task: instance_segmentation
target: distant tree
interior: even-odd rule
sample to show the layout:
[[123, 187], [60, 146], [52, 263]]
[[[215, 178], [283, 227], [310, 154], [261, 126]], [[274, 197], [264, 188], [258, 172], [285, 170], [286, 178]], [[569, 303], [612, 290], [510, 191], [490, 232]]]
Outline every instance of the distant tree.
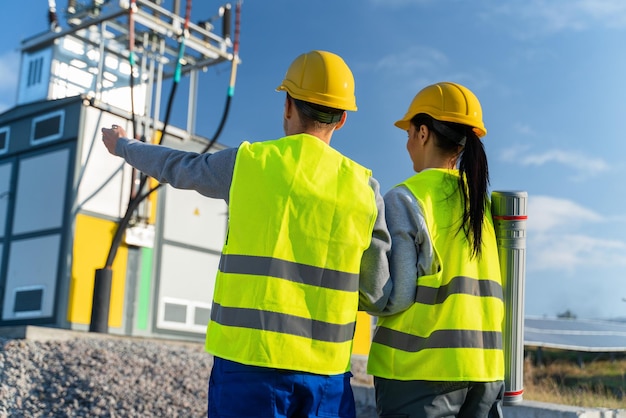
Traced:
[[557, 314], [557, 318], [570, 319], [576, 319], [577, 317], [573, 312], [568, 309], [564, 312], [559, 314]]

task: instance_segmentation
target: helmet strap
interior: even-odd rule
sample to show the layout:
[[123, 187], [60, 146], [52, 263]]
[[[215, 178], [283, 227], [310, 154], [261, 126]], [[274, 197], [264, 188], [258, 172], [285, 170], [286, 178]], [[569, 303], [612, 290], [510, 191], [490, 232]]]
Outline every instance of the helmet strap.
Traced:
[[297, 99], [293, 98], [294, 102], [296, 106], [303, 114], [311, 119], [324, 123], [329, 124], [340, 122], [344, 111], [340, 113], [333, 113], [323, 112], [313, 107], [307, 102]]
[[437, 120], [433, 118], [432, 121], [432, 126], [434, 130], [442, 136], [461, 146], [465, 146], [466, 142], [466, 135], [460, 133]]

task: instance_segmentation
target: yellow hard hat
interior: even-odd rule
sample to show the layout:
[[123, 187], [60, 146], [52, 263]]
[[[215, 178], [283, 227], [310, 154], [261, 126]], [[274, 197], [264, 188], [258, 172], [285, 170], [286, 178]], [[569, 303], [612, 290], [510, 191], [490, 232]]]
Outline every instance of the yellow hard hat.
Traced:
[[313, 103], [332, 108], [343, 110], [356, 111], [355, 86], [353, 74], [342, 58], [335, 54], [324, 51], [314, 50], [299, 56], [292, 62], [281, 84], [277, 87], [276, 91], [285, 91], [292, 97], [307, 102]]
[[399, 128], [405, 130], [409, 129], [411, 119], [418, 114], [423, 113], [427, 114], [437, 120], [457, 123], [473, 127], [473, 129], [479, 138], [485, 136], [487, 132], [482, 119], [482, 109], [479, 101], [475, 95], [468, 89], [460, 84], [449, 82], [441, 82], [426, 87], [417, 93], [410, 105], [408, 110], [404, 117], [394, 124]]

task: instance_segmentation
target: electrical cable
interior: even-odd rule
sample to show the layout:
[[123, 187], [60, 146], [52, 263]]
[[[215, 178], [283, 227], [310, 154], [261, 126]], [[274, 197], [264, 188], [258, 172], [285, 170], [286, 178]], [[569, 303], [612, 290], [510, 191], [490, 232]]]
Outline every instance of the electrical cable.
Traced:
[[135, 113], [134, 102], [134, 74], [135, 58], [134, 54], [135, 34], [135, 24], [133, 16], [136, 6], [136, 0], [131, 0], [129, 11], [129, 53], [130, 75], [129, 79], [130, 86], [131, 104], [131, 108], [132, 127], [133, 129], [132, 136], [134, 139], [137, 132], [137, 125]]
[[235, 33], [233, 47], [233, 55], [230, 80], [227, 92], [227, 97], [225, 107], [220, 122], [216, 131], [212, 138], [203, 150], [202, 153], [208, 152], [217, 140], [221, 133], [225, 125], [226, 120], [229, 113], [231, 101], [234, 95], [237, 69], [237, 66], [239, 62], [239, 56], [240, 24], [241, 4], [243, 0], [239, 0], [236, 5], [235, 24]]
[[[118, 249], [121, 243], [123, 234], [129, 223], [132, 215], [142, 201], [165, 183], [160, 183], [144, 193], [140, 194], [144, 187], [148, 177], [142, 173], [141, 183], [137, 190], [138, 195], [130, 199], [124, 217], [118, 222], [104, 268], [96, 270], [94, 285], [91, 320], [89, 328], [90, 332], [108, 332], [108, 316], [110, 300], [110, 292], [112, 277], [112, 266]], [[217, 140], [223, 129], [230, 108], [230, 104], [234, 93], [237, 66], [239, 61], [238, 52], [239, 44], [240, 13], [242, 0], [237, 3], [235, 37], [230, 80], [227, 95], [227, 101], [218, 127], [215, 134], [208, 144], [203, 153], [209, 150]], [[187, 0], [187, 6], [184, 32], [181, 42], [173, 86], [166, 111], [166, 116], [158, 143], [160, 145], [168, 124], [176, 87], [180, 78], [185, 38], [188, 34], [188, 27], [191, 9], [191, 0]], [[130, 56], [131, 62], [131, 101], [133, 96], [132, 66], [134, 62], [133, 46], [134, 40], [134, 26], [129, 39], [131, 46]], [[133, 21], [132, 16], [132, 8], [135, 4], [135, 0], [132, 0], [131, 9], [129, 16], [129, 23]], [[133, 130], [135, 130], [134, 111], [133, 107]]]
[[[179, 46], [179, 50], [174, 74], [172, 87], [168, 99], [164, 121], [157, 143], [159, 145], [161, 144], [167, 128], [169, 126], [169, 122], [174, 99], [181, 76], [182, 70], [182, 64], [184, 56], [185, 40], [189, 33], [188, 31], [191, 13], [192, 0], [187, 0], [186, 5], [185, 19], [183, 27], [183, 34]], [[147, 182], [147, 176], [142, 173], [140, 183], [137, 190], [141, 191]]]
[[[111, 268], [118, 250], [124, 232], [129, 223], [133, 213], [144, 199], [157, 189], [161, 185], [158, 185], [142, 195], [137, 195], [130, 199], [126, 212], [118, 224], [106, 259], [105, 268]], [[163, 127], [157, 144], [161, 144], [164, 135], [169, 122], [173, 100], [181, 75], [181, 70], [184, 54], [184, 45], [185, 39], [188, 35], [188, 30], [191, 12], [191, 4], [192, 0], [187, 0], [186, 7], [186, 13], [182, 36], [179, 48], [179, 52], [171, 91], [166, 110], [166, 114]], [[138, 193], [143, 189], [147, 181], [148, 176], [142, 173], [140, 183], [137, 189]], [[132, 0], [131, 5], [131, 10], [129, 14], [129, 28], [132, 21], [132, 9], [136, 1]], [[134, 43], [134, 25], [128, 39]], [[130, 56], [133, 57], [132, 43], [129, 47], [131, 50]], [[131, 67], [131, 82], [132, 84], [132, 65]], [[131, 100], [133, 88], [131, 84]], [[134, 121], [134, 110], [132, 114]]]
[[[238, 53], [239, 47], [241, 1], [238, 1], [236, 8], [236, 13], [235, 36], [233, 47], [233, 56], [230, 81], [227, 93], [227, 101], [218, 127], [215, 133], [203, 151], [203, 153], [208, 151], [214, 144], [220, 136], [225, 124], [229, 111], [235, 87], [237, 66], [239, 61]], [[162, 186], [162, 183], [155, 186], [143, 194], [137, 196], [130, 201], [126, 212], [123, 218], [119, 222], [107, 257], [105, 267], [110, 268], [115, 258], [118, 248], [121, 243], [122, 235], [130, 220], [132, 214], [139, 204], [142, 201], [155, 191]], [[179, 50], [179, 57], [175, 74], [173, 88], [171, 92], [166, 111], [166, 117], [159, 142], [160, 145], [167, 126], [174, 94], [176, 90], [175, 87], [180, 79], [180, 67], [182, 64], [182, 59], [181, 55], [184, 50], [184, 36], [181, 41], [181, 46]], [[191, 0], [187, 1], [185, 25], [184, 32], [188, 30], [191, 8]], [[143, 175], [141, 183], [138, 190], [141, 191], [145, 185], [148, 176]]]
[[[236, 8], [235, 36], [233, 46], [233, 56], [229, 86], [227, 92], [227, 101], [218, 128], [210, 141], [202, 152], [203, 153], [207, 152], [213, 145], [219, 137], [222, 131], [229, 112], [231, 100], [234, 94], [236, 78], [236, 72], [239, 59], [238, 55], [239, 47], [240, 21], [241, 1], [238, 1]], [[140, 201], [146, 198], [164, 184], [160, 183], [142, 195], [135, 199], [136, 200]], [[138, 206], [134, 205], [133, 210]], [[121, 235], [119, 239], [121, 241]]]
[[[131, 0], [129, 11], [129, 61], [130, 69], [129, 84], [130, 90], [131, 112], [132, 130], [131, 135], [132, 139], [137, 137], [137, 124], [134, 103], [135, 105], [134, 94], [134, 76], [135, 58], [134, 54], [135, 38], [135, 27], [134, 14], [136, 6], [136, 0]], [[131, 176], [132, 182], [130, 190], [130, 198], [131, 200], [136, 197], [136, 193], [137, 189], [133, 186], [137, 177], [137, 170], [133, 167], [131, 171]]]
[[187, 0], [186, 5], [186, 12], [183, 30], [183, 35], [180, 42], [178, 56], [174, 74], [172, 88], [168, 100], [162, 133], [157, 144], [161, 144], [167, 126], [168, 126], [175, 93], [181, 77], [182, 69], [182, 64], [184, 56], [185, 42], [186, 39], [189, 35], [189, 24], [191, 12], [191, 6], [192, 0]]

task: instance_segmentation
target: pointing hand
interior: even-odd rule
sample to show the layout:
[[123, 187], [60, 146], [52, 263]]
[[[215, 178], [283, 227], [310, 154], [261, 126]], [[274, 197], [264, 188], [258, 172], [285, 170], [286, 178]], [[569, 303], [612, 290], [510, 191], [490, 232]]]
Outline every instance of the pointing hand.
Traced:
[[102, 138], [103, 142], [107, 149], [111, 154], [115, 155], [115, 150], [117, 142], [119, 138], [126, 137], [126, 131], [121, 127], [116, 125], [112, 125], [112, 128], [108, 129], [109, 128], [102, 128]]

